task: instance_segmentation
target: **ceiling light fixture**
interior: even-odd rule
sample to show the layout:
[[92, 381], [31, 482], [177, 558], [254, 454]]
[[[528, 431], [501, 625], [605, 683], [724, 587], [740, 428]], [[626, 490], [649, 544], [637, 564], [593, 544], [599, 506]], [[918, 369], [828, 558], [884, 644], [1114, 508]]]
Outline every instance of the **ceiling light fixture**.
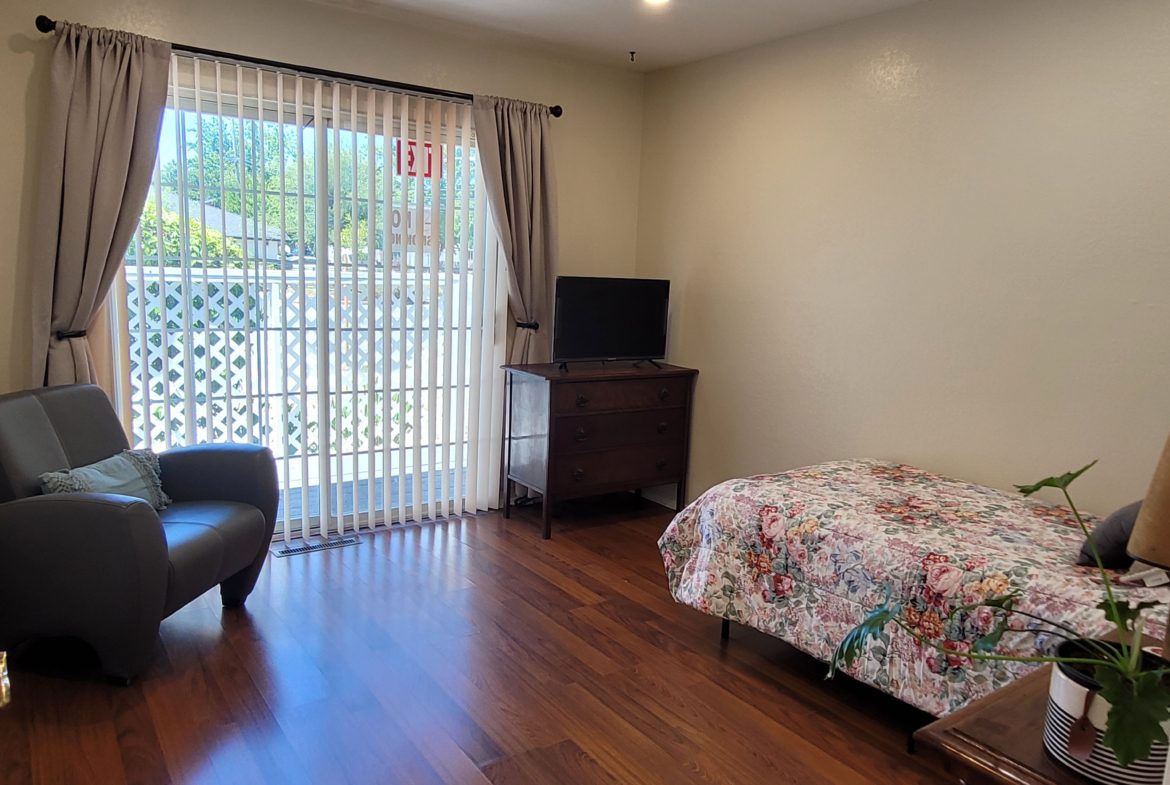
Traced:
[[669, 2], [669, 0], [643, 0], [646, 5], [658, 7], [667, 5]]

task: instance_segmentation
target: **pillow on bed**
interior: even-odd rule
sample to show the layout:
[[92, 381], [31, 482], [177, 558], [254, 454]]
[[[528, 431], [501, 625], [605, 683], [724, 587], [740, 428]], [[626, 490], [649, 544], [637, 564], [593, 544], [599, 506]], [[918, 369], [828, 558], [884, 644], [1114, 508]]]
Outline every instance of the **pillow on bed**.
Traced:
[[[1133, 564], [1134, 559], [1127, 554], [1127, 547], [1142, 501], [1137, 501], [1115, 511], [1093, 529], [1090, 538], [1096, 546], [1104, 567], [1111, 569], [1126, 569]], [[1095, 565], [1088, 540], [1082, 546], [1077, 564], [1082, 565]]]

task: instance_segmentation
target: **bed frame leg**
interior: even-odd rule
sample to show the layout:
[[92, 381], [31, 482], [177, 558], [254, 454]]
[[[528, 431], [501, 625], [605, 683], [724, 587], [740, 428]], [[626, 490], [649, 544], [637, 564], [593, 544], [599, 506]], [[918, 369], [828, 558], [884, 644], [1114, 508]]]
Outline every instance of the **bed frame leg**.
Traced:
[[721, 627], [721, 633], [720, 637], [722, 641], [728, 641], [730, 636], [730, 620], [726, 618], [722, 620]]

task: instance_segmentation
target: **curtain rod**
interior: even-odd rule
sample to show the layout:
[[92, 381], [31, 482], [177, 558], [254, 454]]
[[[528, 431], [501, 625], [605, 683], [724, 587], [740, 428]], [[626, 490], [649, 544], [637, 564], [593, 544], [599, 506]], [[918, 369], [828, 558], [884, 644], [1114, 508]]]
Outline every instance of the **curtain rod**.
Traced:
[[[186, 53], [222, 59], [234, 60], [267, 67], [298, 72], [306, 75], [324, 77], [330, 79], [364, 83], [418, 95], [442, 98], [467, 103], [473, 100], [472, 94], [368, 77], [360, 75], [340, 72], [314, 67], [304, 66], [176, 43], [171, 43], [172, 49]], [[36, 29], [43, 33], [54, 32], [57, 22], [44, 15], [38, 15], [35, 20]], [[559, 105], [549, 106], [550, 116], [561, 117], [564, 109]]]

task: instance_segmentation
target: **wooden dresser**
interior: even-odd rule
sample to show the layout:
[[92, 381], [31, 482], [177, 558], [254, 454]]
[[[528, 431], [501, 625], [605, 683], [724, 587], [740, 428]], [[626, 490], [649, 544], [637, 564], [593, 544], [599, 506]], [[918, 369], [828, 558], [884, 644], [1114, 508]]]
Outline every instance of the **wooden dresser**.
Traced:
[[543, 537], [550, 537], [553, 504], [562, 500], [673, 483], [677, 483], [678, 507], [684, 505], [693, 386], [697, 370], [673, 366], [614, 362], [571, 364], [566, 371], [556, 364], [507, 365], [507, 416], [505, 517], [510, 517], [513, 482], [519, 483], [543, 494]]

